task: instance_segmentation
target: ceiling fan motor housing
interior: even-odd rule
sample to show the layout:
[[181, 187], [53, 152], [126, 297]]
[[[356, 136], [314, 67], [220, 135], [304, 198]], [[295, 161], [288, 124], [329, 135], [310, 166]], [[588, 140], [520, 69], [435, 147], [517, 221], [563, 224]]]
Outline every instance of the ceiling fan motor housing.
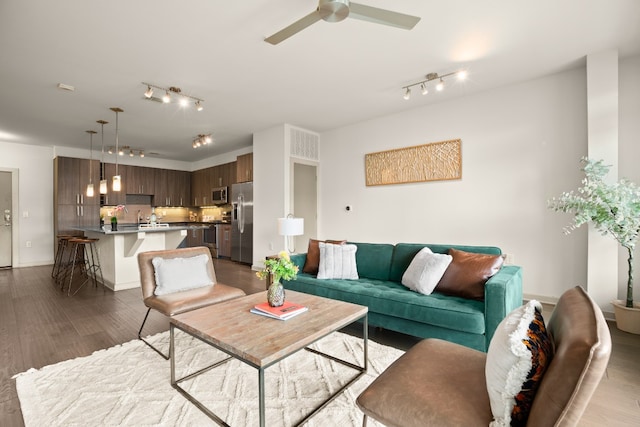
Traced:
[[349, 0], [320, 0], [319, 2], [318, 11], [321, 18], [322, 19], [327, 22], [339, 22], [343, 20], [348, 17], [349, 13]]

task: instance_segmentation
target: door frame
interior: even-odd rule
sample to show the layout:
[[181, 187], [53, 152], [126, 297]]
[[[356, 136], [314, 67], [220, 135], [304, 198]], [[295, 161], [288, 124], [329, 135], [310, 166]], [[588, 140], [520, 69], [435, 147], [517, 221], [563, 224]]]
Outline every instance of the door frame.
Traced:
[[11, 209], [12, 213], [11, 240], [12, 255], [11, 268], [14, 268], [20, 265], [19, 254], [18, 235], [20, 215], [17, 215], [19, 203], [19, 169], [0, 167], [0, 172], [11, 172]]

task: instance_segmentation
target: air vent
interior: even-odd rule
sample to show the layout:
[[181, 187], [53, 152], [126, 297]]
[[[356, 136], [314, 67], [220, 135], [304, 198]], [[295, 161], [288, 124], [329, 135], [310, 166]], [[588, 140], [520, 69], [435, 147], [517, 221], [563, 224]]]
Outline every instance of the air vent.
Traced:
[[290, 152], [291, 157], [293, 157], [315, 161], [319, 161], [319, 135], [295, 128], [290, 128], [291, 147]]

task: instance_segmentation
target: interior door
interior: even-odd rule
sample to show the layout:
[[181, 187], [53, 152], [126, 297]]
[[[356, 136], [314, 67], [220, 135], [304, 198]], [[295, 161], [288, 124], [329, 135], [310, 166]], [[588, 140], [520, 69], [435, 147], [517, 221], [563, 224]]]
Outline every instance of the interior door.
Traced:
[[0, 259], [0, 268], [12, 267], [12, 229], [13, 215], [11, 203], [12, 199], [12, 177], [11, 172], [0, 172]]

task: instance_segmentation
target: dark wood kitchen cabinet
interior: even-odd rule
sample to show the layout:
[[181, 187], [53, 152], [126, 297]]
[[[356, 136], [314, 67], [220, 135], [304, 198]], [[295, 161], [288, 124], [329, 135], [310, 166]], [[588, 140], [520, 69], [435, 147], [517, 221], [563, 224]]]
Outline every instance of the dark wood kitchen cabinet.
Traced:
[[[99, 194], [100, 168], [99, 161], [64, 157], [55, 157], [54, 162], [54, 226], [56, 234], [82, 234], [77, 227], [99, 226], [99, 208], [100, 198]], [[86, 194], [86, 189], [91, 179], [94, 186], [94, 196], [89, 198]]]
[[125, 165], [126, 170], [127, 180], [124, 184], [126, 190], [126, 194], [141, 195], [155, 195], [155, 180], [156, 174], [154, 168], [135, 166]]
[[204, 228], [199, 228], [197, 229], [187, 229], [187, 235], [186, 242], [188, 247], [193, 247], [204, 246]]
[[243, 182], [249, 182], [253, 181], [253, 153], [248, 153], [248, 154], [237, 156], [236, 182], [240, 183]]
[[154, 206], [181, 207], [190, 205], [191, 197], [191, 173], [187, 171], [160, 169], [155, 169], [155, 192], [153, 202]]

